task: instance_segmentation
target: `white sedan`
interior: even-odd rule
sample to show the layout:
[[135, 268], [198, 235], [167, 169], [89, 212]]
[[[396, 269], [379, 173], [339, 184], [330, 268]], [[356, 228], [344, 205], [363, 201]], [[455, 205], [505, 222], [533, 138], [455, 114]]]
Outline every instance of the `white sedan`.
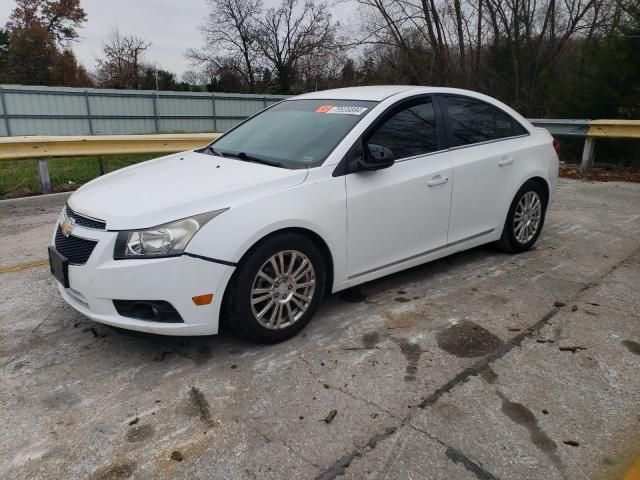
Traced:
[[61, 214], [49, 250], [51, 268], [62, 296], [73, 308], [97, 322], [127, 329], [170, 335], [206, 335], [218, 333], [221, 317], [254, 342], [279, 342], [296, 334], [310, 322], [323, 296], [481, 244], [496, 242], [504, 250], [515, 253], [529, 249], [539, 236], [556, 186], [559, 159], [549, 132], [536, 128], [514, 110], [490, 97], [466, 90], [407, 86], [372, 86], [317, 92], [288, 99], [258, 113], [202, 149], [170, 155], [123, 169], [89, 182], [73, 194]]

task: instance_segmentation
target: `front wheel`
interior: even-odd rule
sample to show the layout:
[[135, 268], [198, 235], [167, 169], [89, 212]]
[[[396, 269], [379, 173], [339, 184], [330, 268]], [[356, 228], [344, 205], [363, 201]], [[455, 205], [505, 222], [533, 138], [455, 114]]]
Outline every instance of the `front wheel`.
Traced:
[[547, 198], [546, 193], [542, 186], [537, 182], [529, 180], [519, 190], [512, 201], [498, 246], [503, 250], [510, 253], [519, 253], [528, 250], [536, 242], [544, 223], [547, 204]]
[[250, 340], [261, 343], [276, 343], [294, 336], [308, 324], [317, 309], [324, 292], [326, 271], [322, 255], [314, 243], [305, 236], [295, 233], [284, 233], [267, 239], [256, 247], [240, 265], [228, 304], [229, 313], [232, 325]]

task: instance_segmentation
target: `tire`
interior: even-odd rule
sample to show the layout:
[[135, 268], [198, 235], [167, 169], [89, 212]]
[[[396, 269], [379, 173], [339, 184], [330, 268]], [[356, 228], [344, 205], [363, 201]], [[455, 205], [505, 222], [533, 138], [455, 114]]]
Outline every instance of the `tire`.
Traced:
[[[252, 342], [271, 344], [286, 340], [296, 335], [309, 323], [315, 313], [324, 294], [326, 275], [326, 269], [322, 254], [313, 241], [303, 235], [295, 233], [285, 233], [270, 237], [257, 245], [241, 262], [230, 290], [227, 305], [228, 319], [233, 329]], [[284, 259], [284, 270], [280, 260]]]
[[[514, 198], [509, 209], [501, 237], [497, 244], [500, 249], [509, 253], [521, 253], [531, 248], [536, 242], [544, 224], [548, 199], [546, 191], [541, 184], [530, 179], [519, 189]], [[537, 223], [534, 228], [532, 225], [537, 219]]]

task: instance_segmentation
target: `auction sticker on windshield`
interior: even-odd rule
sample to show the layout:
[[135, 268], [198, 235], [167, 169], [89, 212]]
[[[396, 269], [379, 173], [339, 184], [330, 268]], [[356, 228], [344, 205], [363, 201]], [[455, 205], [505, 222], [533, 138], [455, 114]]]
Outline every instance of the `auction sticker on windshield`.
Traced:
[[353, 115], [360, 115], [368, 109], [366, 107], [352, 106], [338, 106], [324, 105], [319, 107], [315, 111], [318, 113], [342, 114]]

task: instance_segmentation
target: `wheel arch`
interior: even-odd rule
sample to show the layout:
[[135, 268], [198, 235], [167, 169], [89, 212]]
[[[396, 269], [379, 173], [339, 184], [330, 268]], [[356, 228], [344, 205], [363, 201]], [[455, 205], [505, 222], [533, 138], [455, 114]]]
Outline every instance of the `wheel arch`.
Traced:
[[527, 182], [532, 181], [538, 184], [543, 190], [545, 197], [545, 208], [548, 206], [550, 197], [550, 189], [549, 182], [542, 176], [538, 174], [534, 174], [526, 177], [518, 183], [516, 185], [510, 196], [510, 200], [507, 202], [501, 215], [501, 222], [498, 227], [502, 231], [508, 215], [510, 207], [517, 193]]
[[[332, 253], [326, 241], [319, 234], [308, 228], [302, 227], [285, 227], [273, 231], [263, 236], [252, 244], [242, 255], [237, 264], [239, 267], [253, 252], [258, 246], [273, 237], [287, 233], [296, 233], [304, 236], [311, 240], [321, 252], [324, 260], [326, 272], [325, 290], [324, 294], [325, 296], [331, 293], [333, 289], [334, 275], [334, 262]], [[236, 273], [239, 269], [236, 267], [235, 271], [227, 283], [223, 296], [221, 312], [225, 317], [227, 309], [230, 293], [234, 286], [236, 279]]]
[[545, 197], [545, 208], [548, 203], [550, 194], [550, 188], [549, 184], [546, 179], [540, 176], [534, 176], [529, 178], [518, 187], [518, 191], [525, 184], [530, 181], [532, 181], [540, 185], [543, 190]]

